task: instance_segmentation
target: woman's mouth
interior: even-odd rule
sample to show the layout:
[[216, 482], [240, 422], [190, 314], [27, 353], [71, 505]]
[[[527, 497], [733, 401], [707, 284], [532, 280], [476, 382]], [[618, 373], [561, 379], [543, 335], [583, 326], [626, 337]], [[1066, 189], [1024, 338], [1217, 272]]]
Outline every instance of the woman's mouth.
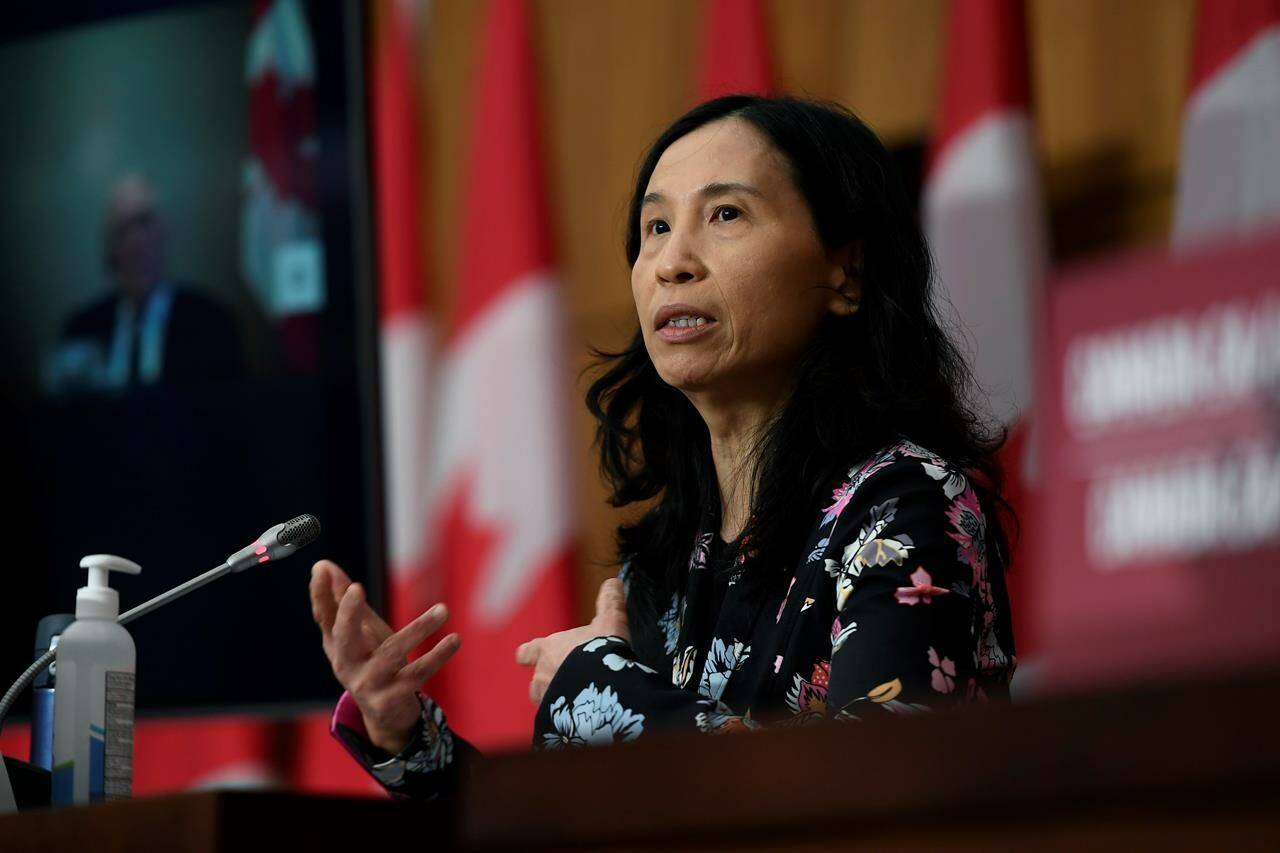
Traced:
[[665, 340], [673, 342], [683, 342], [705, 335], [718, 325], [718, 321], [706, 317], [685, 315], [674, 317], [656, 331]]
[[665, 340], [673, 342], [681, 342], [691, 340], [707, 334], [718, 324], [715, 318], [703, 310], [690, 305], [680, 304], [665, 305], [657, 312], [654, 328], [658, 335]]

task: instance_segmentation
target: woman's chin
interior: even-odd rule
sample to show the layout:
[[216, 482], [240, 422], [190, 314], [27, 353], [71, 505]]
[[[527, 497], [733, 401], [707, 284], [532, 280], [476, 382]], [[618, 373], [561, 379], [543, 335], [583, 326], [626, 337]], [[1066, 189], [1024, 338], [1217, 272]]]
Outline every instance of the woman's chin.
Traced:
[[667, 384], [679, 390], [687, 393], [705, 390], [707, 383], [707, 379], [704, 373], [696, 371], [664, 369], [658, 368], [657, 372], [662, 380]]
[[658, 368], [659, 375], [667, 384], [688, 395], [693, 394], [704, 394], [714, 391], [721, 383], [721, 378], [718, 372], [705, 369], [698, 369], [687, 366], [676, 367]]

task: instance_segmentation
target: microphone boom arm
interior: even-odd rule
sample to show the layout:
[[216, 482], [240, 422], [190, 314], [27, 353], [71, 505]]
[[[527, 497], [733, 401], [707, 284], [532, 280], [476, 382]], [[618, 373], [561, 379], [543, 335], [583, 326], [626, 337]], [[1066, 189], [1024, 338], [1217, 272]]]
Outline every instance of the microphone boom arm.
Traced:
[[[319, 522], [309, 513], [270, 528], [251, 545], [234, 554], [218, 566], [175, 587], [120, 615], [117, 620], [119, 624], [126, 624], [227, 574], [288, 556], [299, 548], [311, 543], [320, 534]], [[56, 647], [47, 651], [24, 671], [0, 700], [0, 729], [9, 710], [22, 690], [56, 659]]]

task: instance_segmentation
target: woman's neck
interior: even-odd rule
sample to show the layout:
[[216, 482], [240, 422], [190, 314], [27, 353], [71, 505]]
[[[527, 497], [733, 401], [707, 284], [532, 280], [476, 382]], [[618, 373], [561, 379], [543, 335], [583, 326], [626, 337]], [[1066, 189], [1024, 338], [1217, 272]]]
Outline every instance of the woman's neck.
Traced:
[[726, 541], [733, 541], [740, 536], [748, 522], [755, 485], [753, 481], [755, 455], [760, 437], [785, 402], [785, 397], [761, 397], [729, 403], [713, 401], [702, 395], [689, 394], [689, 398], [699, 412], [708, 428], [712, 457], [718, 483], [721, 505], [719, 536]]

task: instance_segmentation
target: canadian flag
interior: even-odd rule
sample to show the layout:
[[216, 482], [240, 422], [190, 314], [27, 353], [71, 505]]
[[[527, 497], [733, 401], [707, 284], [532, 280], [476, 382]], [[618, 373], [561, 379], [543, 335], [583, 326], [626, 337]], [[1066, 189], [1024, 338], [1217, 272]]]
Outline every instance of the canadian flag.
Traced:
[[[565, 628], [572, 624], [573, 522], [568, 406], [564, 383], [572, 368], [564, 356], [565, 326], [553, 264], [546, 190], [543, 182], [533, 57], [527, 7], [523, 0], [495, 0], [487, 8], [465, 181], [457, 312], [433, 386], [425, 386], [430, 338], [415, 297], [383, 299], [391, 531], [391, 588], [394, 620], [401, 625], [442, 597], [454, 613], [449, 628], [462, 634], [462, 649], [427, 688], [444, 706], [455, 729], [480, 747], [528, 745], [534, 712], [528, 698], [529, 673], [513, 662], [517, 644]], [[405, 272], [406, 287], [421, 281], [420, 274]], [[411, 243], [421, 231], [414, 226], [404, 236]], [[420, 300], [421, 283], [411, 289]]]
[[326, 301], [317, 189], [318, 153], [315, 95], [316, 57], [306, 9], [301, 0], [254, 0], [252, 27], [247, 40], [245, 74], [250, 93], [250, 152], [244, 167], [241, 231], [241, 272], [265, 315], [274, 323], [285, 367], [290, 371], [313, 372], [320, 361], [320, 313]]
[[[1045, 226], [1031, 118], [1026, 46], [1025, 9], [1022, 0], [952, 0], [941, 99], [941, 111], [929, 164], [924, 195], [924, 218], [941, 285], [967, 331], [975, 373], [983, 391], [990, 395], [994, 415], [1012, 429], [1000, 461], [1007, 475], [1007, 495], [1022, 521], [1022, 535], [1014, 562], [1025, 570], [1010, 575], [1011, 592], [1018, 601], [1027, 599], [1025, 587], [1034, 569], [1019, 557], [1031, 553], [1029, 527], [1034, 514], [1034, 476], [1030, 439], [1036, 335], [1047, 256]], [[1021, 655], [1035, 642], [1028, 634], [1027, 607], [1013, 607]]]
[[427, 534], [429, 473], [434, 412], [431, 399], [436, 369], [436, 333], [427, 305], [423, 217], [423, 138], [417, 84], [417, 41], [426, 12], [424, 5], [410, 0], [394, 0], [372, 6], [374, 31], [370, 89], [372, 157], [379, 285], [382, 410], [389, 571], [392, 579], [391, 620], [394, 625], [404, 624], [440, 598], [440, 584], [434, 584]]
[[765, 94], [773, 89], [773, 72], [768, 40], [765, 12], [759, 0], [703, 0], [703, 46], [698, 77], [698, 100], [708, 100], [725, 94], [740, 93]]
[[1191, 87], [1184, 112], [1173, 242], [1183, 247], [1215, 237], [1245, 232], [1265, 224], [1280, 224], [1280, 0], [1214, 0], [1199, 4]]

